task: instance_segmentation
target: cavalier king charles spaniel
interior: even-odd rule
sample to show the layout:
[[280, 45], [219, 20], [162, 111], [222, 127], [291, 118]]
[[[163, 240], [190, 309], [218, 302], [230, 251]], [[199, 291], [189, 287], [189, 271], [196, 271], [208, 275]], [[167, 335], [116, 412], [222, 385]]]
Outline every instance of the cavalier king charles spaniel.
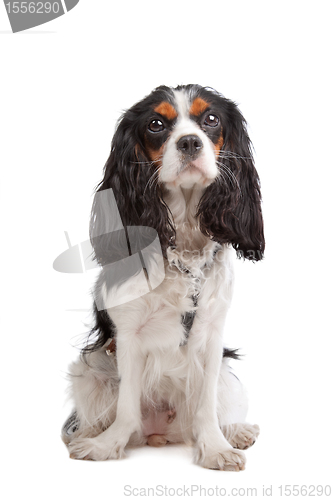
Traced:
[[[160, 446], [170, 443], [192, 443], [195, 463], [211, 469], [228, 470], [243, 470], [245, 466], [244, 450], [254, 443], [259, 433], [259, 426], [246, 423], [247, 401], [245, 390], [228, 365], [228, 358], [238, 358], [237, 352], [223, 346], [223, 329], [233, 290], [233, 260], [236, 253], [241, 258], [257, 261], [263, 258], [264, 240], [259, 177], [255, 168], [245, 120], [235, 104], [212, 89], [194, 85], [182, 85], [175, 88], [161, 86], [128, 110], [120, 119], [112, 142], [111, 151], [95, 196], [106, 190], [112, 191], [123, 226], [123, 238], [128, 242], [130, 227], [139, 227], [149, 229], [158, 236], [161, 259], [155, 261], [163, 270], [163, 280], [146, 293], [113, 304], [122, 287], [135, 288], [135, 276], [120, 277], [113, 283], [105, 269], [121, 246], [121, 236], [101, 228], [112, 227], [112, 210], [101, 210], [97, 203], [93, 204], [90, 229], [94, 257], [103, 269], [96, 285], [94, 308], [95, 322], [79, 360], [71, 365], [71, 392], [75, 408], [62, 429], [62, 438], [68, 447], [71, 458], [101, 460], [123, 457], [125, 448], [144, 444]], [[149, 274], [148, 266], [142, 266], [145, 274]]]

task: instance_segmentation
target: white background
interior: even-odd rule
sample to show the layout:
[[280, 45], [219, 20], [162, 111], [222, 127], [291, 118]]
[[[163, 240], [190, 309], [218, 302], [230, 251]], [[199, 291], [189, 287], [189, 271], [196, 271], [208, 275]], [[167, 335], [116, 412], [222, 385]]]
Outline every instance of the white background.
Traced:
[[[257, 496], [262, 497], [262, 487], [273, 486], [273, 497], [279, 498], [278, 485], [330, 484], [332, 435], [331, 382], [332, 349], [331, 290], [332, 235], [331, 213], [332, 153], [332, 47], [330, 2], [284, 1], [138, 1], [82, 0], [74, 10], [56, 20], [26, 32], [11, 34], [4, 6], [0, 4], [1, 89], [1, 165], [2, 235], [1, 283], [3, 293], [1, 327], [2, 473], [8, 482], [5, 498], [63, 499], [122, 498], [125, 485], [146, 488], [161, 485], [171, 488], [194, 485], [210, 488], [257, 488]], [[67, 310], [90, 308], [89, 287], [94, 277], [55, 273], [51, 263], [67, 246], [64, 231], [68, 231], [73, 245], [87, 238], [92, 191], [100, 180], [116, 122], [121, 112], [161, 84], [174, 85], [193, 82], [213, 87], [238, 103], [248, 122], [262, 184], [267, 250], [265, 259], [262, 263], [237, 262], [237, 285], [226, 336], [229, 346], [241, 347], [246, 359], [233, 367], [249, 389], [251, 407], [248, 420], [260, 424], [262, 434], [254, 447], [246, 452], [248, 460], [246, 471], [239, 473], [208, 471], [193, 464], [191, 450], [181, 446], [152, 449], [147, 447], [130, 451], [126, 460], [101, 463], [70, 460], [60, 438], [60, 429], [71, 408], [65, 401], [67, 366], [76, 357], [86, 329], [87, 313]]]

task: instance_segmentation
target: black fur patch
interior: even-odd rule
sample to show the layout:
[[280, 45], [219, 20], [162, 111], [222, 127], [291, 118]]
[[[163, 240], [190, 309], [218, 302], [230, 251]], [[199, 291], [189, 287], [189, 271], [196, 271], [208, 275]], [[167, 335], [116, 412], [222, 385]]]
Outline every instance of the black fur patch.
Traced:
[[[88, 337], [87, 345], [81, 350], [83, 357], [90, 352], [95, 351], [103, 347], [103, 346], [109, 339], [114, 337], [116, 330], [115, 324], [114, 324], [106, 310], [98, 310], [94, 302], [94, 307], [95, 325], [91, 330]], [[96, 339], [89, 343], [89, 342], [92, 337]]]
[[240, 349], [234, 349], [224, 348], [223, 351], [223, 358], [229, 358], [237, 360], [240, 360], [242, 355], [237, 352]]

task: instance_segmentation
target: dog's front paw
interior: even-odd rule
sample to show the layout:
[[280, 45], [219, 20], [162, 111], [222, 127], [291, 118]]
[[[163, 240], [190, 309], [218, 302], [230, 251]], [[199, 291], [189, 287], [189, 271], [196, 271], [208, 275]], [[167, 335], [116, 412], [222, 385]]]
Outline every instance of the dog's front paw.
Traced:
[[79, 438], [75, 439], [70, 443], [68, 447], [70, 455], [70, 458], [76, 459], [89, 460], [101, 461], [111, 459], [117, 459], [125, 457], [124, 444], [119, 442], [115, 442], [110, 445], [100, 441], [97, 436], [97, 438]]
[[227, 471], [237, 471], [244, 470], [245, 468], [246, 459], [244, 453], [238, 450], [232, 448], [219, 451], [211, 449], [207, 449], [203, 444], [197, 446], [195, 460], [196, 463], [206, 468]]

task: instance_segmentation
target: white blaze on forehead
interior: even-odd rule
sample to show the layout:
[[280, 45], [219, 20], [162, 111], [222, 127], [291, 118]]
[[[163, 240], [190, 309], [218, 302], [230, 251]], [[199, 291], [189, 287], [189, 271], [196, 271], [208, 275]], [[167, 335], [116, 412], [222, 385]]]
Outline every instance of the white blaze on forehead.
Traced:
[[180, 118], [188, 118], [189, 116], [190, 103], [188, 97], [185, 92], [184, 90], [176, 90], [174, 92], [176, 107]]
[[176, 108], [178, 113], [178, 117], [176, 125], [174, 131], [175, 136], [174, 136], [176, 143], [183, 135], [198, 134], [201, 138], [201, 132], [204, 136], [199, 126], [191, 119], [189, 114], [191, 103], [188, 96], [184, 90], [180, 90], [178, 91], [174, 91], [175, 100]]

